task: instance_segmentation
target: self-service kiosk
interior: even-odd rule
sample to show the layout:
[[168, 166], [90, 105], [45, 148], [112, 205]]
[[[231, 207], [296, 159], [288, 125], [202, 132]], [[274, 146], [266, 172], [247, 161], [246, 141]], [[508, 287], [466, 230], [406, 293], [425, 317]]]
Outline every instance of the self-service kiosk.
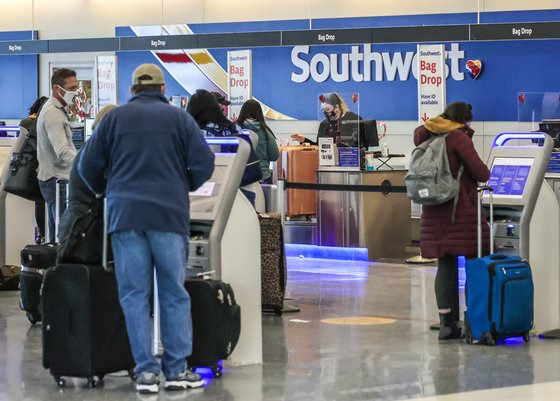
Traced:
[[[0, 178], [0, 264], [20, 265], [20, 251], [28, 244], [34, 243], [35, 230], [34, 213], [34, 202], [25, 199], [5, 192], [3, 188], [7, 178], [10, 173], [9, 165], [14, 149], [20, 149], [25, 137], [23, 136], [18, 137], [13, 135], [6, 137], [0, 137], [0, 171], [2, 172]], [[12, 135], [14, 127], [10, 127]], [[0, 127], [0, 132], [3, 128], [7, 127]]]
[[231, 285], [242, 311], [241, 334], [238, 344], [226, 363], [233, 365], [262, 364], [262, 348], [260, 254], [260, 227], [255, 209], [240, 191], [239, 187], [250, 151], [249, 145], [243, 140], [234, 137], [206, 138], [215, 155], [215, 168], [212, 177], [200, 188], [190, 195], [191, 234], [187, 272], [191, 275], [213, 271], [212, 277], [221, 279]]
[[[534, 330], [540, 332], [560, 327], [560, 210], [553, 191], [544, 179], [554, 142], [548, 135], [541, 133], [503, 133], [496, 137], [488, 162], [491, 172], [488, 185], [493, 187], [495, 252], [513, 254], [528, 260], [532, 268], [534, 287]], [[488, 205], [488, 195], [484, 195], [483, 204]]]

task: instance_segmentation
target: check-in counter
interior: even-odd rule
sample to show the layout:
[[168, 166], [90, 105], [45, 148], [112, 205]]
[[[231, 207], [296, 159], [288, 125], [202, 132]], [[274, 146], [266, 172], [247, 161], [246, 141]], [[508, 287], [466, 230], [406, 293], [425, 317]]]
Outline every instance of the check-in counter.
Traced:
[[369, 259], [388, 258], [401, 258], [405, 256], [405, 247], [409, 245], [411, 240], [411, 205], [405, 193], [398, 193], [390, 191], [392, 186], [405, 186], [404, 178], [407, 170], [395, 170], [361, 171], [354, 168], [334, 167], [320, 167], [317, 172], [318, 183], [323, 184], [348, 185], [352, 186], [369, 185], [388, 187], [386, 192], [371, 192], [318, 190], [317, 227], [317, 245], [330, 246], [357, 247], [367, 248]]

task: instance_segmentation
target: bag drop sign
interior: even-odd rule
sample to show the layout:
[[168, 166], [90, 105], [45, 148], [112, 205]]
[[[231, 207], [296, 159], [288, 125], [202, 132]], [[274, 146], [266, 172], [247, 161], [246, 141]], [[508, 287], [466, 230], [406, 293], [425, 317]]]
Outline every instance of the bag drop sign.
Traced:
[[445, 59], [446, 57], [444, 45], [418, 45], [417, 52], [418, 104], [418, 120], [421, 125], [429, 118], [437, 116], [443, 112], [446, 104], [446, 70]]
[[241, 50], [237, 51], [228, 51], [228, 98], [231, 103], [228, 109], [229, 117], [235, 119], [239, 116], [240, 109], [245, 102], [252, 97], [252, 54], [251, 50]]

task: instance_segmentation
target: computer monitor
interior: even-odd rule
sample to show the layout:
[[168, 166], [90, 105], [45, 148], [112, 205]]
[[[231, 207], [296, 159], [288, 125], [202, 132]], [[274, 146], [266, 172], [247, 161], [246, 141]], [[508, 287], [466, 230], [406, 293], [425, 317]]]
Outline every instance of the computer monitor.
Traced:
[[534, 159], [531, 157], [495, 157], [492, 162], [490, 179], [488, 180], [487, 185], [493, 188], [493, 194], [494, 198], [510, 198], [521, 199], [523, 195]]
[[341, 120], [340, 129], [340, 135], [339, 137], [342, 144], [350, 144], [355, 147], [358, 145], [354, 145], [359, 141], [359, 148], [366, 148], [379, 146], [379, 142], [377, 128], [377, 124], [376, 120]]
[[360, 120], [359, 124], [360, 138], [360, 147], [364, 148], [375, 147], [379, 146], [379, 141], [377, 127], [377, 120]]
[[539, 131], [544, 132], [551, 136], [554, 141], [554, 148], [560, 148], [560, 120], [556, 119], [552, 120], [543, 120], [539, 125]]
[[93, 128], [94, 118], [85, 118], [84, 123], [84, 129], [85, 141], [86, 141], [90, 138], [93, 133]]

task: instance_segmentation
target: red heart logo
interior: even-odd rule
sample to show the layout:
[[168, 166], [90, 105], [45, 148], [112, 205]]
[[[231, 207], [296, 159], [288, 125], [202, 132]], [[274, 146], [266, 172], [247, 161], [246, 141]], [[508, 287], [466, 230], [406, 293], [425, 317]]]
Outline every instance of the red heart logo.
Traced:
[[481, 74], [482, 68], [482, 64], [480, 60], [468, 60], [466, 64], [466, 66], [467, 72], [472, 79], [477, 79], [480, 74]]
[[324, 103], [325, 99], [325, 97], [322, 93], [319, 97], [320, 102], [323, 103]]
[[353, 94], [352, 97], [352, 102], [355, 103], [356, 103], [356, 102], [358, 99], [358, 94]]
[[525, 95], [522, 93], [521, 92], [518, 96], [518, 99], [520, 104], [524, 104], [525, 100]]

